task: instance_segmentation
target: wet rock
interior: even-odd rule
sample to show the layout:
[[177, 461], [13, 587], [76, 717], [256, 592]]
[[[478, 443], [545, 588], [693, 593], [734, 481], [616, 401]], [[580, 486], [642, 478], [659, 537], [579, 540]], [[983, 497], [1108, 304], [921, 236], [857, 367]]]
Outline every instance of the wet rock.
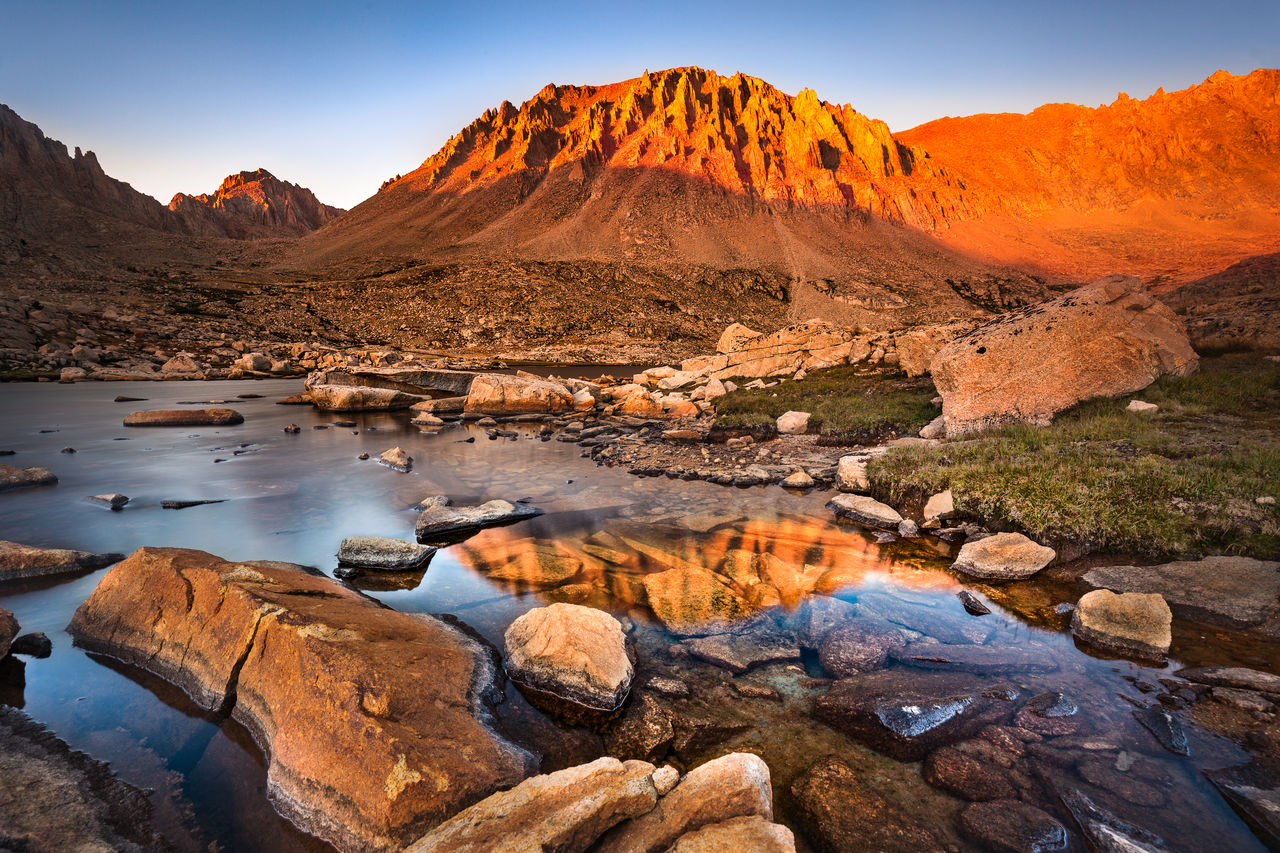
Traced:
[[857, 606], [843, 600], [823, 595], [807, 595], [800, 603], [797, 608], [787, 616], [785, 624], [795, 631], [798, 643], [803, 649], [818, 650], [827, 635], [834, 629], [852, 621], [858, 614]]
[[917, 761], [936, 748], [969, 738], [988, 725], [1003, 723], [1015, 710], [1010, 698], [1016, 698], [1017, 692], [966, 673], [884, 670], [838, 681], [815, 703], [815, 716], [837, 730], [870, 747], [899, 760]]
[[130, 500], [127, 496], [117, 493], [104, 494], [88, 496], [86, 500], [97, 505], [116, 511], [122, 510], [128, 504]]
[[48, 658], [52, 652], [52, 642], [44, 632], [33, 632], [19, 636], [13, 640], [8, 653], [24, 655], [40, 659]]
[[906, 639], [901, 631], [893, 627], [876, 624], [873, 620], [859, 619], [836, 629], [827, 634], [819, 649], [819, 659], [823, 667], [837, 679], [880, 669], [886, 665], [890, 653], [906, 645]]
[[378, 456], [378, 463], [401, 473], [407, 473], [412, 469], [413, 460], [411, 456], [402, 448], [398, 446], [387, 450]]
[[38, 548], [8, 541], [0, 541], [0, 581], [78, 573], [98, 569], [124, 559], [124, 554], [97, 554], [78, 550]]
[[513, 503], [503, 500], [493, 500], [477, 506], [457, 506], [434, 504], [422, 509], [415, 524], [416, 536], [419, 542], [426, 542], [474, 531], [487, 527], [501, 525], [542, 515], [542, 510], [526, 504]]
[[225, 502], [226, 499], [193, 499], [191, 500], [161, 500], [161, 507], [165, 509], [183, 509], [201, 505], [214, 504]]
[[345, 537], [340, 544], [337, 556], [340, 564], [368, 569], [391, 571], [409, 570], [421, 567], [436, 553], [436, 548], [402, 540], [382, 537]]
[[9, 654], [11, 643], [18, 634], [20, 627], [12, 612], [0, 607], [0, 660]]
[[643, 575], [642, 582], [648, 604], [661, 623], [672, 632], [683, 636], [722, 633], [734, 622], [750, 614], [751, 608], [732, 588], [718, 579], [713, 572], [687, 567]]
[[609, 754], [621, 759], [636, 759], [648, 761], [657, 761], [664, 757], [674, 739], [674, 730], [670, 717], [653, 698], [647, 695], [640, 695], [616, 725], [605, 737], [605, 745]]
[[1159, 594], [1124, 593], [1119, 595], [1108, 590], [1093, 590], [1080, 599], [1072, 616], [1072, 632], [1080, 640], [1108, 651], [1150, 659], [1162, 659], [1170, 648], [1172, 612]]
[[1079, 790], [1069, 789], [1061, 795], [1062, 802], [1071, 814], [1090, 849], [1099, 853], [1165, 853], [1164, 840], [1153, 833], [1122, 820], [1110, 812], [1100, 807]]
[[1258, 838], [1271, 850], [1280, 849], [1280, 785], [1273, 774], [1256, 764], [1203, 771], [1206, 777], [1233, 809], [1246, 823]]
[[528, 611], [515, 620], [505, 632], [506, 670], [514, 681], [593, 710], [614, 711], [625, 700], [634, 676], [634, 666], [626, 648], [626, 638], [618, 619], [602, 611], [574, 604], [557, 603]]
[[800, 470], [789, 475], [781, 481], [781, 486], [792, 489], [805, 489], [812, 488], [815, 484], [815, 479], [804, 471]]
[[23, 468], [4, 464], [0, 464], [0, 491], [30, 486], [56, 484], [59, 480], [49, 469], [41, 467], [33, 467]]
[[835, 757], [829, 757], [820, 761], [796, 779], [790, 790], [803, 821], [798, 826], [813, 848], [821, 853], [846, 853], [850, 851], [877, 851], [881, 853], [942, 853], [943, 849], [929, 831], [900, 812], [867, 786], [858, 773]]
[[1016, 799], [1019, 791], [1010, 777], [1009, 769], [979, 753], [975, 756], [953, 746], [948, 746], [932, 751], [922, 764], [922, 777], [932, 786], [951, 793], [963, 799], [974, 801]]
[[1053, 549], [1039, 545], [1021, 534], [1013, 533], [1000, 533], [980, 540], [967, 542], [962, 548], [952, 568], [969, 576], [992, 580], [1020, 580], [1034, 575], [1050, 563], [1056, 555]]
[[1083, 725], [1077, 703], [1062, 693], [1054, 691], [1040, 694], [1032, 698], [1014, 717], [1013, 725], [1027, 731], [1046, 736], [1061, 736], [1076, 733]]
[[738, 817], [758, 817], [771, 821], [773, 816], [770, 774], [767, 765], [757, 756], [745, 753], [732, 753], [692, 769], [650, 812], [621, 823], [608, 832], [594, 849], [595, 853], [663, 853], [684, 834]]
[[430, 616], [392, 611], [330, 579], [286, 563], [232, 563], [196, 550], [143, 548], [112, 569], [77, 611], [69, 628], [79, 646], [147, 670], [180, 686], [203, 708], [228, 712], [248, 728], [268, 756], [267, 787], [276, 808], [300, 827], [345, 849], [394, 850], [483, 797], [517, 783], [532, 771], [533, 757], [504, 740], [489, 727], [485, 699], [496, 684], [491, 656], [468, 635]]
[[405, 853], [475, 853], [491, 849], [498, 840], [504, 849], [577, 853], [587, 850], [603, 833], [621, 821], [651, 812], [658, 799], [652, 776], [655, 767], [643, 761], [620, 762], [606, 756], [593, 762], [524, 780], [513, 789], [497, 793], [465, 809], [409, 846]]
[[777, 433], [785, 435], [803, 435], [807, 430], [811, 415], [807, 412], [795, 411], [788, 411], [776, 419]]
[[1033, 805], [1011, 798], [1006, 800], [974, 803], [966, 808], [960, 815], [960, 828], [963, 835], [993, 853], [1052, 853], [1068, 850], [1068, 836], [1065, 827], [1055, 818]]
[[75, 448], [69, 446], [65, 446], [67, 447], [62, 448], [60, 452], [64, 454], [74, 454], [77, 452]]
[[931, 640], [922, 640], [893, 650], [891, 657], [898, 663], [922, 669], [960, 671], [983, 675], [993, 675], [1017, 673], [1043, 674], [1057, 671], [1060, 667], [1053, 659], [1014, 647], [990, 647], [967, 644], [961, 645], [950, 645]]
[[646, 682], [646, 686], [651, 690], [661, 695], [673, 698], [684, 698], [690, 695], [690, 688], [685, 682], [678, 679], [662, 676], [653, 676]]
[[444, 420], [428, 413], [422, 413], [415, 416], [410, 422], [413, 425], [419, 426], [436, 427], [436, 428], [444, 426], [445, 422]]
[[573, 396], [562, 384], [538, 379], [532, 379], [502, 374], [482, 373], [477, 375], [470, 385], [464, 411], [490, 414], [547, 413], [569, 411], [575, 407]]
[[672, 750], [684, 760], [697, 756], [712, 747], [725, 742], [738, 735], [748, 731], [753, 727], [749, 723], [691, 717], [680, 714], [676, 714], [671, 717], [675, 733], [672, 743]]
[[745, 630], [699, 637], [684, 640], [683, 645], [692, 656], [738, 674], [765, 663], [800, 660], [800, 650], [793, 635], [761, 626], [757, 626]]
[[1094, 756], [1078, 761], [1076, 768], [1081, 777], [1088, 782], [1112, 793], [1136, 805], [1150, 807], [1163, 806], [1166, 801], [1166, 797], [1159, 787], [1137, 778], [1132, 769], [1124, 770], [1119, 769], [1118, 762], [1109, 756]]
[[854, 455], [847, 455], [840, 458], [837, 464], [835, 480], [835, 485], [841, 492], [852, 493], [864, 493], [869, 490], [870, 486], [863, 459]]
[[4, 780], [5, 792], [0, 794], [0, 848], [15, 851], [118, 851], [122, 853], [157, 853], [173, 849], [152, 827], [152, 808], [146, 793], [116, 777], [108, 766], [70, 748], [63, 741], [18, 710], [0, 705], [0, 779]]
[[896, 530], [903, 520], [902, 516], [891, 507], [864, 495], [841, 494], [831, 499], [825, 506], [839, 517], [848, 519], [865, 526]]
[[956, 594], [967, 612], [973, 615], [978, 616], [986, 615], [991, 613], [991, 609], [970, 592], [966, 590], [961, 590]]
[[301, 432], [301, 428], [295, 424], [289, 424], [284, 427], [282, 431], [288, 434], [298, 434]]
[[1247, 690], [1251, 690], [1274, 695], [1280, 695], [1280, 675], [1260, 671], [1242, 667], [1199, 667], [1180, 670], [1177, 675], [1182, 678], [1196, 683]]
[[1243, 557], [1215, 556], [1196, 561], [1174, 562], [1153, 566], [1113, 566], [1092, 569], [1083, 576], [1086, 584], [1119, 592], [1156, 593], [1165, 599], [1174, 614], [1182, 618], [1230, 627], [1249, 627], [1261, 624], [1280, 610], [1280, 562], [1257, 560]]
[[1168, 751], [1178, 755], [1189, 756], [1190, 750], [1186, 733], [1179, 719], [1162, 706], [1157, 705], [1132, 712], [1135, 719], [1151, 732], [1158, 742]]
[[709, 825], [680, 837], [666, 853], [723, 853], [730, 850], [757, 853], [796, 853], [793, 833], [785, 827], [758, 816], [736, 818]]
[[124, 418], [123, 426], [219, 426], [238, 425], [244, 422], [243, 415], [234, 410], [226, 408], [209, 408], [205, 409], [161, 410], [144, 411], [131, 413]]

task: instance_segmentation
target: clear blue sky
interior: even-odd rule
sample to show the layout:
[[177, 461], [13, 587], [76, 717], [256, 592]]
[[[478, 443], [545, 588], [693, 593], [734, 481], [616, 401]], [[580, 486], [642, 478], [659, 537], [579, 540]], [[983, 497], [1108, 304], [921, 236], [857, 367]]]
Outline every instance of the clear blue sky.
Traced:
[[260, 167], [312, 188], [324, 202], [349, 207], [372, 194], [384, 178], [411, 170], [481, 112], [505, 99], [520, 104], [547, 83], [605, 83], [679, 65], [700, 65], [727, 75], [739, 70], [765, 79], [790, 94], [810, 86], [825, 100], [848, 104], [899, 131], [944, 115], [1029, 110], [1044, 102], [1104, 103], [1123, 90], [1137, 98], [1198, 83], [1220, 67], [1237, 74], [1280, 65], [1280, 2], [1126, 2], [1119, 0], [869, 3], [746, 0], [733, 4], [646, 2], [540, 3], [254, 2], [0, 0], [0, 100], [68, 146], [95, 150], [107, 172], [166, 202], [174, 192], [210, 192], [227, 173]]

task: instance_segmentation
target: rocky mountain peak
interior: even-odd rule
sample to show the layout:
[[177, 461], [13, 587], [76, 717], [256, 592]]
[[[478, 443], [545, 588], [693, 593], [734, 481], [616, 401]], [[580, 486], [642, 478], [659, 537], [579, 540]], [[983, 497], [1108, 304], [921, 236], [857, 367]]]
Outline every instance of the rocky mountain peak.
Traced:
[[309, 189], [278, 179], [265, 168], [228, 175], [213, 194], [192, 195], [177, 193], [169, 203], [169, 209], [181, 219], [188, 230], [197, 234], [244, 238], [301, 236], [315, 230], [342, 213], [341, 209], [322, 204]]

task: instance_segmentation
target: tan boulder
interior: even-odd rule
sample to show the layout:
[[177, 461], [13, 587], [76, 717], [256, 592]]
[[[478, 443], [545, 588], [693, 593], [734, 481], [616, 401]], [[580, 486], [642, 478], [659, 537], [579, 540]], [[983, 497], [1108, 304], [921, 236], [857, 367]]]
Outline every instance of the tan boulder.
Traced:
[[865, 492], [869, 490], [870, 486], [863, 458], [853, 455], [846, 455], [839, 459], [834, 483], [837, 489], [843, 492]]
[[788, 411], [777, 418], [776, 424], [778, 432], [785, 435], [803, 435], [807, 430], [811, 416], [810, 412], [794, 411]]
[[1172, 612], [1160, 594], [1128, 593], [1118, 594], [1106, 589], [1098, 589], [1085, 594], [1078, 602], [1072, 618], [1072, 633], [1085, 642], [1106, 650], [1145, 658], [1162, 659], [1171, 646], [1171, 630]]
[[69, 628], [79, 646], [147, 670], [180, 686], [203, 708], [228, 712], [247, 727], [268, 756], [267, 785], [274, 806], [295, 824], [344, 850], [395, 851], [471, 804], [528, 776], [533, 758], [488, 728], [489, 711], [482, 702], [496, 675], [486, 650], [463, 632], [426, 614], [407, 614], [388, 609], [337, 582], [297, 566], [272, 562], [232, 563], [196, 550], [144, 547], [109, 571], [76, 613]]
[[227, 408], [208, 408], [206, 409], [159, 410], [134, 412], [126, 416], [123, 422], [124, 426], [218, 426], [243, 424], [244, 419], [240, 412]]
[[574, 604], [556, 603], [528, 611], [512, 622], [504, 634], [507, 673], [517, 682], [588, 708], [613, 712], [626, 699], [634, 675], [634, 666], [628, 655], [625, 635], [617, 619], [601, 610]]
[[472, 380], [464, 411], [491, 414], [545, 413], [569, 411], [574, 408], [573, 394], [561, 384], [539, 379], [530, 379], [502, 374], [480, 373]]
[[894, 343], [898, 358], [898, 366], [910, 376], [920, 376], [929, 372], [932, 360], [939, 351], [957, 337], [972, 330], [975, 325], [971, 322], [959, 321], [916, 328], [895, 336]]
[[866, 526], [892, 530], [896, 530], [903, 520], [902, 516], [893, 508], [866, 495], [841, 494], [832, 498], [826, 505], [836, 515]]
[[795, 839], [790, 829], [759, 816], [745, 816], [709, 825], [681, 836], [673, 846], [668, 849], [668, 853], [723, 853], [727, 851], [738, 851], [756, 853], [795, 853]]
[[94, 570], [111, 564], [124, 558], [124, 554], [98, 554], [77, 550], [40, 548], [9, 541], [0, 541], [0, 581], [76, 573]]
[[392, 389], [350, 385], [335, 385], [317, 384], [310, 387], [307, 392], [312, 403], [321, 411], [385, 411], [406, 409], [421, 401], [421, 397]]
[[190, 373], [192, 374], [201, 372], [203, 368], [189, 353], [180, 353], [171, 358], [162, 365], [160, 369], [161, 373], [175, 373], [179, 374]]
[[1056, 556], [1056, 552], [1051, 548], [1039, 545], [1022, 534], [1005, 532], [964, 544], [951, 568], [973, 577], [992, 580], [1019, 580], [1032, 576], [1048, 565]]
[[743, 345], [752, 340], [761, 337], [761, 333], [753, 331], [744, 325], [736, 322], [725, 329], [718, 341], [716, 349], [718, 353], [725, 354], [731, 353], [741, 349]]
[[1162, 374], [1187, 375], [1198, 367], [1198, 357], [1191, 347], [1182, 322], [1169, 308], [1153, 298], [1138, 279], [1128, 276], [1111, 276], [1039, 305], [1000, 316], [949, 343], [934, 358], [930, 370], [941, 397], [948, 436], [953, 437], [1014, 421], [1046, 426], [1055, 414], [1091, 397], [1124, 395], [1146, 387]]

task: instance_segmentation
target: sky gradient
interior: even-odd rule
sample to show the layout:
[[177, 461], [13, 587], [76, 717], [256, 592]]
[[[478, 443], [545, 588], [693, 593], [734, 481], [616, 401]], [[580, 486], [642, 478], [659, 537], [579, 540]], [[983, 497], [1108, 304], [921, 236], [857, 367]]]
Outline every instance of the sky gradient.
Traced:
[[85, 2], [0, 0], [0, 100], [55, 139], [96, 152], [106, 172], [165, 202], [176, 192], [211, 192], [226, 174], [259, 167], [313, 189], [323, 202], [349, 208], [374, 193], [384, 179], [413, 169], [483, 111], [505, 99], [520, 104], [547, 83], [609, 83], [672, 66], [697, 65], [726, 75], [742, 70], [793, 94], [804, 87], [902, 130], [945, 115], [1029, 110], [1045, 102], [1110, 103], [1121, 90], [1137, 98], [1198, 83], [1220, 67], [1237, 74], [1280, 65], [1280, 2], [1020, 2], [810, 3], [570, 3], [224, 2]]

